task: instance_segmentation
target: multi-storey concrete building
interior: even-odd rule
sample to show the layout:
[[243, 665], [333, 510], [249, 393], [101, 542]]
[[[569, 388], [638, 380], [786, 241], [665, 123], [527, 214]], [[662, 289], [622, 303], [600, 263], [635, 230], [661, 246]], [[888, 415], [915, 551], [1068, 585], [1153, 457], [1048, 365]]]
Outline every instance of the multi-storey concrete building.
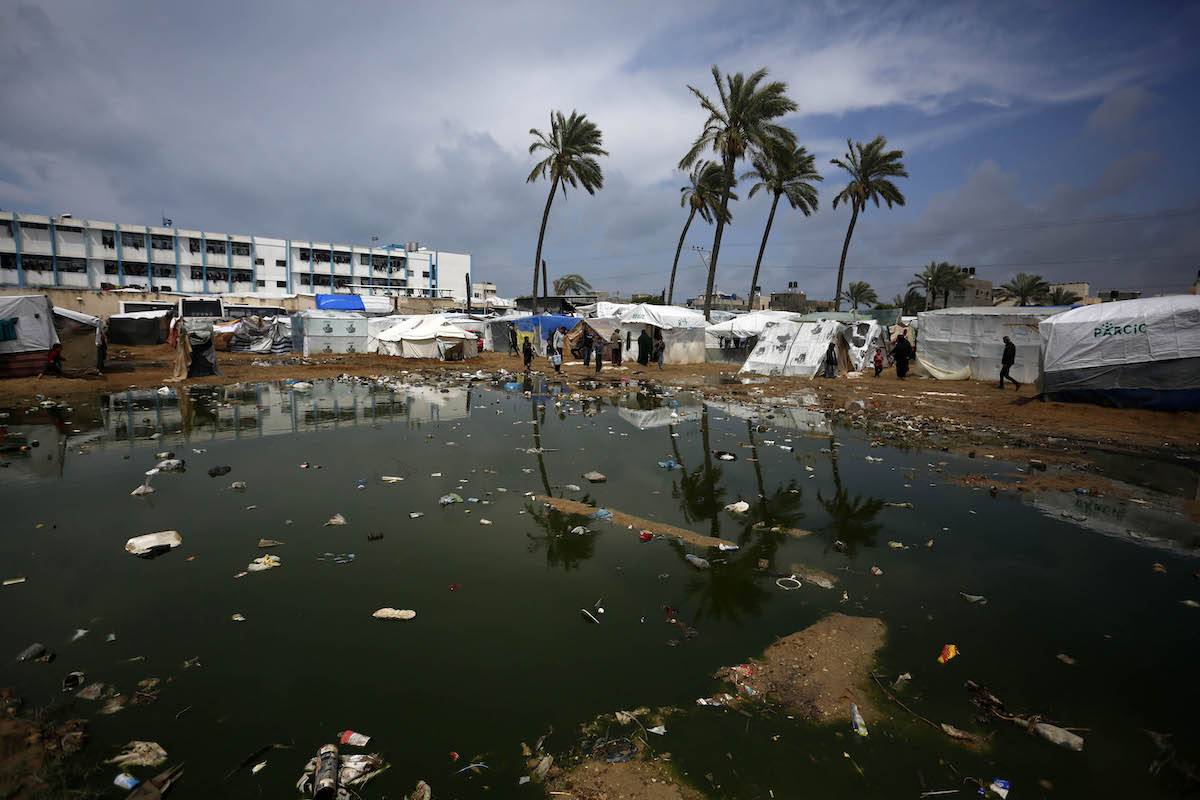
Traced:
[[185, 293], [292, 294], [340, 292], [465, 300], [471, 290], [471, 255], [431, 250], [414, 242], [379, 247], [190, 230], [172, 226], [131, 225], [72, 218], [69, 214], [55, 217], [0, 211], [0, 285], [26, 288], [55, 286], [81, 289], [132, 288]]

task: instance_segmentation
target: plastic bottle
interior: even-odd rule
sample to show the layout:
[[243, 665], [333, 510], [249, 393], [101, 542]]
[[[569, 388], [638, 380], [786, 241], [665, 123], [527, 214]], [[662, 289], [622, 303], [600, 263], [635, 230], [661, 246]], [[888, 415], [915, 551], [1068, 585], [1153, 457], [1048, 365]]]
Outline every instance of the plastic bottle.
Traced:
[[315, 800], [334, 800], [337, 795], [340, 762], [339, 751], [336, 745], [328, 744], [319, 749], [313, 783]]

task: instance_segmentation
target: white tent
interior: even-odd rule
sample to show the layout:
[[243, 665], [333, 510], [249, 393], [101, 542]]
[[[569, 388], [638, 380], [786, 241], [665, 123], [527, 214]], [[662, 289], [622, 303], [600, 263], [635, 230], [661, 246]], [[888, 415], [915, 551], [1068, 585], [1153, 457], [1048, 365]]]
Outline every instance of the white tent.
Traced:
[[720, 339], [748, 339], [757, 337], [768, 323], [776, 321], [798, 321], [801, 315], [790, 312], [766, 310], [762, 310], [736, 316], [726, 321], [708, 325], [706, 329], [706, 346], [710, 348], [719, 348]]
[[366, 349], [367, 353], [376, 353], [380, 352], [378, 334], [400, 322], [411, 318], [416, 315], [390, 315], [386, 316], [369, 318], [366, 323], [367, 327]]
[[882, 348], [885, 358], [890, 348], [886, 332], [876, 319], [862, 319], [848, 324], [843, 334], [847, 344], [848, 355], [852, 369], [859, 371], [872, 367], [876, 348]]
[[53, 345], [60, 342], [54, 323], [52, 305], [45, 295], [24, 296], [0, 296], [0, 377], [18, 377], [38, 374], [46, 360], [45, 355]]
[[1043, 353], [1042, 391], [1054, 399], [1078, 399], [1111, 405], [1174, 409], [1200, 408], [1200, 296], [1182, 295], [1095, 304], [1076, 308], [1040, 322], [1039, 330]]
[[52, 312], [56, 315], [80, 324], [95, 327], [100, 326], [100, 318], [95, 316], [65, 308], [54, 306]]
[[597, 303], [578, 306], [576, 309], [578, 313], [582, 314], [586, 317], [618, 317], [627, 312], [635, 308], [635, 304], [614, 303], [605, 301], [598, 301]]
[[477, 356], [477, 341], [475, 335], [455, 325], [436, 315], [420, 315], [401, 321], [378, 334], [380, 354], [409, 358], [419, 358], [451, 360]]
[[1016, 361], [1009, 374], [1020, 383], [1032, 383], [1037, 379], [1041, 342], [1037, 327], [1042, 320], [1065, 311], [1065, 307], [964, 307], [922, 312], [918, 315], [918, 340], [917, 361], [931, 376], [940, 380], [998, 380], [1004, 346], [1002, 337], [1008, 336], [1016, 346]]
[[638, 353], [638, 339], [643, 329], [653, 337], [653, 328], [660, 329], [664, 342], [664, 362], [671, 364], [696, 364], [705, 362], [704, 337], [705, 319], [701, 313], [681, 307], [644, 304], [637, 304], [619, 315], [624, 348], [624, 360], [636, 360]]
[[839, 355], [839, 370], [845, 370], [848, 363], [846, 353], [846, 341], [842, 335], [846, 326], [836, 320], [826, 320], [818, 322], [801, 322], [779, 321], [767, 323], [758, 339], [758, 343], [738, 372], [785, 376], [813, 377], [823, 370], [825, 357], [830, 343], [836, 344]]

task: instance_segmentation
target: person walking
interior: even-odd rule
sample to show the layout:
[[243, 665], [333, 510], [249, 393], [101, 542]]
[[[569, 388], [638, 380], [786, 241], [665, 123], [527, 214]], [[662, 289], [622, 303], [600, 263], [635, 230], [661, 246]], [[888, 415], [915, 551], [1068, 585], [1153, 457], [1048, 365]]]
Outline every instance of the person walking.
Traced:
[[1005, 387], [1005, 379], [1011, 381], [1014, 385], [1016, 390], [1019, 391], [1022, 384], [1010, 376], [1009, 371], [1015, 365], [1016, 349], [1015, 345], [1008, 336], [1003, 336], [1004, 347], [1001, 362], [1001, 366], [998, 389], [1003, 390]]
[[96, 352], [96, 368], [99, 373], [103, 374], [107, 353], [107, 345], [106, 322], [104, 319], [99, 319], [97, 325], [95, 340]]
[[621, 335], [619, 330], [614, 330], [611, 339], [611, 352], [610, 361], [613, 366], [618, 367], [622, 365], [622, 354], [621, 350], [622, 346]]
[[828, 347], [824, 359], [824, 378], [837, 378], [837, 356], [835, 344], [831, 342]]
[[530, 339], [526, 338], [523, 343], [522, 350], [524, 365], [524, 369], [527, 373], [530, 370], [534, 354]]
[[593, 347], [593, 338], [590, 329], [585, 328], [581, 340], [583, 364], [586, 367], [590, 366], [590, 360]]
[[561, 364], [562, 358], [564, 353], [565, 337], [564, 329], [560, 326], [555, 331], [552, 336], [553, 346], [554, 351], [559, 355], [559, 364]]
[[508, 327], [509, 341], [509, 350], [511, 354], [520, 356], [521, 352], [518, 343], [518, 338], [515, 324], [509, 323]]
[[637, 361], [640, 365], [644, 366], [648, 365], [651, 355], [651, 351], [653, 347], [653, 342], [644, 327], [637, 339], [638, 349]]
[[908, 370], [908, 362], [913, 357], [914, 353], [913, 349], [906, 336], [902, 334], [897, 339], [890, 354], [894, 359], [898, 379], [904, 380]]
[[883, 352], [881, 347], [876, 347], [873, 359], [874, 373], [875, 378], [879, 377], [884, 367], [884, 361]]
[[653, 346], [653, 355], [654, 359], [657, 363], [659, 370], [663, 370], [665, 351], [665, 342], [660, 331], [656, 331]]
[[603, 352], [605, 344], [605, 341], [602, 336], [596, 335], [594, 339], [595, 373], [601, 373]]

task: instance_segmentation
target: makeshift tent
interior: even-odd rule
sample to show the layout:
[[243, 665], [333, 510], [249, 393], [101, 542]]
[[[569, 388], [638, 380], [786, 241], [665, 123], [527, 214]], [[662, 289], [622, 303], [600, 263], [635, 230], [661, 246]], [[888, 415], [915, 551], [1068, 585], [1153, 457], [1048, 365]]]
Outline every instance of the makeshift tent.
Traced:
[[65, 308], [53, 307], [54, 325], [61, 344], [64, 359], [67, 369], [76, 369], [96, 366], [96, 338], [97, 328], [102, 324], [100, 318]]
[[375, 315], [385, 315], [390, 314], [395, 310], [392, 298], [384, 296], [345, 294], [316, 294], [316, 310], [362, 312]]
[[234, 352], [251, 352], [263, 354], [279, 354], [291, 352], [293, 348], [289, 317], [273, 316], [262, 317], [250, 316], [238, 319], [227, 349]]
[[523, 350], [523, 344], [526, 339], [531, 341], [535, 355], [546, 356], [546, 342], [559, 327], [564, 328], [566, 332], [570, 332], [580, 322], [580, 318], [566, 315], [543, 314], [517, 319], [515, 322], [518, 334], [518, 348]]
[[195, 318], [182, 318], [176, 321], [171, 333], [176, 352], [175, 368], [171, 380], [176, 381], [191, 378], [218, 375], [216, 352], [212, 321]]
[[477, 340], [477, 345], [481, 348], [486, 335], [487, 325], [486, 320], [481, 316], [471, 314], [451, 312], [438, 315], [444, 320], [474, 335]]
[[60, 342], [55, 326], [52, 305], [45, 295], [24, 296], [0, 296], [0, 377], [21, 377], [39, 374], [45, 364], [48, 352], [53, 345]]
[[720, 346], [720, 339], [732, 340], [756, 338], [768, 323], [774, 321], [799, 321], [800, 315], [795, 313], [782, 311], [762, 310], [736, 316], [726, 321], [712, 324], [706, 327], [706, 347], [715, 348]]
[[1076, 308], [1043, 320], [1038, 326], [1043, 351], [1041, 389], [1050, 399], [1091, 402], [1120, 407], [1139, 407], [1171, 410], [1200, 409], [1200, 296], [1181, 295], [1095, 304]]
[[161, 344], [167, 341], [170, 334], [174, 311], [170, 309], [151, 310], [116, 314], [109, 317], [108, 338], [110, 344], [143, 345]]
[[363, 313], [319, 310], [308, 310], [291, 315], [293, 349], [307, 357], [316, 354], [350, 354], [367, 352], [368, 329], [367, 318]]
[[636, 361], [639, 349], [638, 340], [642, 330], [647, 331], [653, 340], [656, 328], [661, 334], [665, 345], [664, 362], [671, 364], [696, 364], [705, 362], [704, 341], [705, 319], [701, 313], [681, 307], [644, 304], [638, 304], [619, 315], [624, 349], [624, 360]]
[[940, 380], [998, 380], [1004, 346], [1002, 337], [1008, 336], [1016, 346], [1016, 361], [1009, 374], [1020, 383], [1032, 383], [1037, 379], [1041, 344], [1038, 328], [1039, 321], [1066, 311], [1065, 307], [964, 307], [922, 312], [918, 315], [919, 341], [916, 360], [931, 376]]
[[884, 327], [875, 319], [869, 318], [846, 324], [843, 336], [846, 340], [848, 356], [852, 370], [860, 371], [873, 368], [873, 358], [877, 348], [882, 349], [886, 364], [888, 359], [889, 343]]
[[635, 304], [614, 303], [605, 301], [599, 301], [593, 304], [583, 305], [577, 306], [577, 311], [585, 316], [589, 318], [596, 317], [600, 318], [609, 317], [618, 317], [627, 312], [635, 308]]
[[599, 338], [605, 342], [602, 359], [606, 362], [611, 361], [612, 346], [611, 341], [614, 332], [618, 330], [620, 323], [615, 317], [586, 319], [565, 335], [565, 348], [572, 356], [577, 358], [582, 357], [583, 340], [585, 332], [589, 332], [594, 339]]
[[421, 315], [399, 322], [378, 334], [380, 354], [409, 358], [420, 358], [450, 360], [460, 360], [477, 356], [477, 340], [475, 335], [435, 315]]
[[825, 359], [830, 343], [834, 344], [838, 359], [839, 374], [844, 374], [850, 367], [847, 340], [843, 335], [846, 325], [834, 320], [817, 322], [801, 322], [779, 321], [767, 323], [758, 339], [758, 343], [738, 372], [785, 376], [813, 377], [823, 372]]
[[366, 352], [371, 353], [379, 353], [379, 347], [378, 334], [400, 322], [411, 318], [417, 315], [390, 315], [379, 317], [371, 317], [366, 321], [367, 329]]
[[506, 353], [509, 353], [509, 328], [519, 319], [530, 316], [529, 312], [514, 312], [491, 318], [486, 321], [484, 333], [484, 350]]

